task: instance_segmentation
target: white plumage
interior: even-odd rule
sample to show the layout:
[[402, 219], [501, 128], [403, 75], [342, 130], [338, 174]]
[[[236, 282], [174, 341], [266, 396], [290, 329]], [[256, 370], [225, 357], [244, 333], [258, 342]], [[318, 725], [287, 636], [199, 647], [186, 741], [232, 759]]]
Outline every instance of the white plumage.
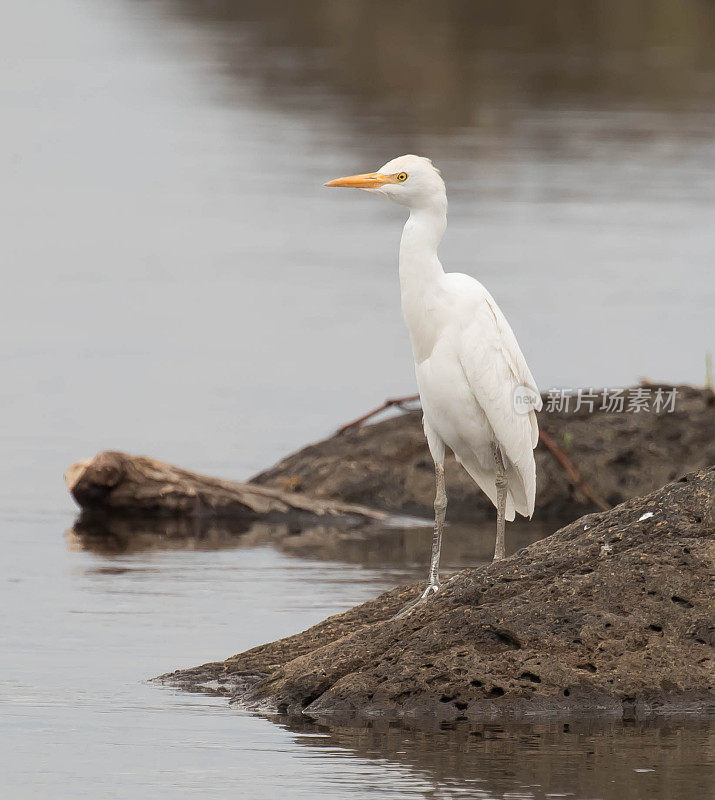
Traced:
[[439, 173], [428, 159], [408, 154], [389, 161], [379, 171], [330, 181], [326, 186], [348, 186], [380, 194], [409, 207], [410, 214], [403, 231], [399, 255], [399, 270], [403, 314], [411, 339], [426, 434], [437, 475], [436, 520], [429, 585], [422, 598], [439, 589], [438, 562], [445, 508], [443, 465], [446, 446], [498, 508], [496, 558], [504, 556], [504, 518], [513, 520], [516, 512], [530, 517], [534, 509], [536, 478], [533, 451], [539, 438], [535, 411], [542, 408], [537, 386], [510, 326], [489, 292], [473, 277], [458, 273], [445, 273], [436, 253], [446, 227], [447, 203], [445, 185]]
[[434, 460], [443, 461], [444, 445], [450, 448], [473, 479], [496, 505], [496, 466], [491, 447], [492, 442], [497, 441], [504, 455], [507, 472], [506, 520], [513, 520], [515, 510], [528, 518], [533, 514], [536, 484], [533, 450], [538, 440], [538, 429], [534, 409], [525, 414], [517, 413], [514, 404], [514, 390], [525, 385], [538, 395], [535, 382], [508, 322], [487, 290], [472, 277], [457, 273], [441, 275], [430, 293], [440, 298], [428, 308], [440, 318], [432, 342], [421, 351], [422, 358], [415, 357], [415, 368], [424, 414], [425, 431]]

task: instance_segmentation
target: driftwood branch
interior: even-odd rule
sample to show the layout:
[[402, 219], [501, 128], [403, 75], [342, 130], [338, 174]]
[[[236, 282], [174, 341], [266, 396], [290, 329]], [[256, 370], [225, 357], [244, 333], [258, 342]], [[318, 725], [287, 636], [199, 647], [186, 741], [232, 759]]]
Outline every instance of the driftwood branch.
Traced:
[[420, 398], [418, 394], [386, 400], [383, 404], [358, 418], [347, 423], [339, 428], [336, 432], [337, 437], [342, 435], [352, 428], [360, 426], [363, 423], [386, 410], [393, 408], [398, 408], [403, 411], [411, 410], [405, 406], [409, 403], [419, 402]]
[[290, 516], [303, 516], [362, 519], [371, 521], [388, 519], [388, 513], [358, 505], [308, 496], [250, 483], [230, 481], [194, 473], [148, 457], [133, 456], [117, 451], [104, 451], [91, 459], [72, 465], [64, 475], [68, 489], [82, 510], [131, 514], [179, 515], [194, 517], [275, 518]]
[[[564, 451], [545, 430], [541, 427], [539, 440], [552, 455], [563, 469], [570, 482], [578, 489], [595, 505], [602, 510], [609, 510], [610, 506], [601, 499], [588, 485], [581, 477], [579, 471]], [[398, 408], [403, 411], [414, 410], [404, 407], [410, 403], [419, 402], [420, 398], [417, 394], [398, 398], [386, 400], [383, 404], [354, 420], [344, 425], [336, 431], [336, 435], [341, 435], [353, 428], [357, 427], [382, 412], [391, 408]]]

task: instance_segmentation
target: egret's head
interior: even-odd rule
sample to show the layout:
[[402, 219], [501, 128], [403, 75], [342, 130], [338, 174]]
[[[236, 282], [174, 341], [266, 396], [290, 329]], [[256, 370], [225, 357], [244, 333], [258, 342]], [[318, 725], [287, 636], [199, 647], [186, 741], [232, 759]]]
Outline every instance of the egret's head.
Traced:
[[414, 155], [403, 155], [388, 162], [376, 172], [349, 176], [329, 181], [324, 186], [331, 187], [343, 187], [356, 188], [383, 195], [396, 202], [413, 208], [446, 202], [445, 186], [440, 174], [429, 159]]

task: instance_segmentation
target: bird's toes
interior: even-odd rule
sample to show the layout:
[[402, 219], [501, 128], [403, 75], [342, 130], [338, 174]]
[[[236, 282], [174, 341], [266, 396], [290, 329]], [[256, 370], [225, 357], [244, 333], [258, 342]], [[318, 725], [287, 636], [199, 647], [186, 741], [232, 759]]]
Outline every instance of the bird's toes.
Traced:
[[433, 594], [436, 594], [441, 588], [440, 584], [436, 583], [430, 583], [420, 596], [403, 607], [392, 619], [398, 619], [408, 615]]

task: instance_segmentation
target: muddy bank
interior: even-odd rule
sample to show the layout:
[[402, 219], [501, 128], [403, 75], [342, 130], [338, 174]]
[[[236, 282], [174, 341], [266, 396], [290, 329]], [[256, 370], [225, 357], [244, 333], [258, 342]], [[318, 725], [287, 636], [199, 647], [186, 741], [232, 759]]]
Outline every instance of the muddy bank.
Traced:
[[589, 714], [625, 718], [674, 713], [702, 713], [714, 710], [712, 687], [712, 610], [713, 500], [715, 468], [695, 473], [609, 511], [586, 516], [501, 562], [458, 573], [443, 591], [407, 618], [391, 619], [398, 609], [418, 592], [419, 585], [401, 587], [291, 637], [258, 647], [225, 660], [166, 675], [157, 680], [187, 689], [230, 695], [246, 706], [266, 711], [345, 719], [377, 715], [404, 719], [479, 720], [508, 716]]
[[[712, 391], [678, 386], [674, 412], [617, 413], [600, 410], [598, 399], [591, 414], [585, 405], [577, 412], [543, 410], [539, 416], [540, 427], [574, 464], [594, 495], [612, 507], [632, 497], [647, 493], [684, 474], [715, 463], [715, 404]], [[253, 478], [252, 482], [322, 498], [330, 498], [417, 516], [431, 517], [434, 488], [433, 468], [421, 425], [420, 412], [405, 413], [373, 425], [365, 425], [307, 447]], [[535, 520], [566, 520], [599, 509], [578, 487], [541, 440], [535, 452], [537, 464], [537, 490]], [[447, 519], [453, 521], [471, 521], [494, 518], [494, 508], [451, 456], [446, 466], [449, 501]], [[544, 394], [545, 409], [550, 405]]]

